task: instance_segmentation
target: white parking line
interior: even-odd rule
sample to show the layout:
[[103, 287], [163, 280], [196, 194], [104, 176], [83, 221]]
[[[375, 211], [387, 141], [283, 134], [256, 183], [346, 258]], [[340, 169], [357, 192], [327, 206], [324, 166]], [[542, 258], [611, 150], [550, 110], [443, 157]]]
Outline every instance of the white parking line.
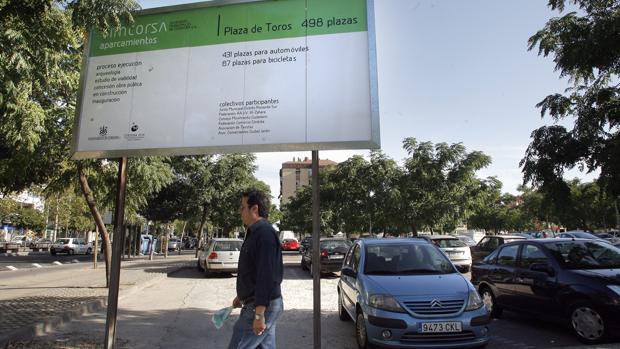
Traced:
[[19, 269], [13, 266], [7, 266], [5, 267], [12, 271], [15, 271]]
[[58, 265], [62, 265], [62, 263], [58, 261], [55, 261], [51, 264]]
[[39, 264], [37, 263], [32, 263], [32, 266], [36, 268], [41, 268], [43, 267]]

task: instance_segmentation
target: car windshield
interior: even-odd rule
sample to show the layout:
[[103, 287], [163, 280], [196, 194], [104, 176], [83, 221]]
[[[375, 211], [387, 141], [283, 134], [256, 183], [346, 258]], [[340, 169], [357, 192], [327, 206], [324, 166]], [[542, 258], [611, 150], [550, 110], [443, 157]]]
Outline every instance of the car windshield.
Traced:
[[364, 267], [366, 275], [404, 275], [427, 274], [443, 274], [454, 273], [455, 270], [450, 261], [439, 251], [433, 246], [429, 244], [392, 244], [382, 245], [370, 245], [366, 246], [366, 257]]
[[453, 239], [448, 238], [444, 239], [433, 239], [433, 241], [438, 247], [443, 248], [452, 248], [463, 247], [467, 247], [467, 245], [463, 242], [458, 239]]
[[216, 251], [239, 251], [241, 250], [242, 242], [240, 241], [216, 241], [213, 250]]
[[564, 242], [557, 242], [544, 244], [552, 253], [555, 259], [564, 267], [570, 269], [597, 269], [620, 268], [620, 249], [604, 243], [584, 241], [568, 241]]
[[344, 240], [322, 240], [324, 241], [320, 241], [320, 249], [322, 250], [326, 250], [329, 252], [338, 251], [342, 251], [343, 249], [345, 253], [348, 250], [351, 245], [350, 241]]
[[69, 243], [69, 239], [57, 239], [56, 242], [58, 244], [67, 244]]
[[460, 236], [459, 239], [469, 245], [476, 245], [476, 241], [473, 239], [467, 236]]

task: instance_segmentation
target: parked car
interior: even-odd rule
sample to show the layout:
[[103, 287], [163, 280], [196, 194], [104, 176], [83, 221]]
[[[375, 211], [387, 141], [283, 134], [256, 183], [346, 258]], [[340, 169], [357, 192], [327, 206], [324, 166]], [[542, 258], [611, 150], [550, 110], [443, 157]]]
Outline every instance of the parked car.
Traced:
[[472, 268], [472, 282], [477, 286], [483, 300], [493, 316], [500, 316], [504, 308], [562, 321], [569, 324], [572, 330], [582, 342], [591, 344], [605, 341], [620, 329], [620, 249], [591, 239], [572, 239], [560, 238], [517, 241], [503, 245]]
[[455, 236], [445, 235], [427, 235], [421, 237], [431, 242], [440, 248], [448, 257], [459, 271], [463, 273], [468, 273], [472, 265], [471, 248]]
[[184, 236], [183, 239], [182, 238], [184, 248], [188, 249], [192, 249], [196, 247], [197, 243], [197, 238], [194, 237]]
[[11, 238], [10, 242], [18, 245], [22, 247], [28, 247], [30, 243], [30, 241], [28, 237], [24, 235], [16, 235]]
[[604, 232], [600, 233], [594, 233], [592, 234], [598, 238], [603, 239], [613, 244], [620, 242], [620, 240], [614, 232]]
[[559, 237], [564, 238], [590, 239], [595, 240], [596, 240], [600, 242], [608, 243], [610, 242], [606, 240], [598, 237], [590, 233], [583, 231], [569, 231], [560, 234]]
[[168, 251], [178, 251], [181, 249], [182, 245], [182, 243], [180, 239], [176, 238], [171, 238], [168, 240], [167, 247]]
[[536, 231], [538, 232], [533, 232], [529, 234], [532, 238], [536, 239], [545, 238], [552, 238], [559, 237], [559, 234], [557, 234], [552, 231]]
[[29, 247], [32, 249], [49, 249], [53, 243], [54, 242], [49, 239], [45, 238], [39, 238], [39, 239], [31, 241]]
[[58, 253], [65, 253], [69, 255], [78, 254], [92, 254], [92, 247], [90, 243], [87, 243], [85, 239], [81, 238], [60, 238], [55, 241], [50, 248], [51, 255], [55, 255]]
[[526, 239], [532, 239], [534, 238], [532, 234], [534, 233], [511, 233], [511, 235], [518, 236], [520, 236]]
[[[319, 246], [320, 254], [320, 273], [336, 272], [340, 271], [344, 257], [351, 245], [349, 240], [338, 238], [326, 238], [321, 240]], [[309, 245], [304, 251], [301, 261], [301, 267], [310, 271], [312, 276], [314, 267], [312, 261], [312, 256], [313, 246]]]
[[463, 235], [459, 235], [457, 236], [456, 236], [459, 240], [463, 242], [468, 246], [474, 246], [477, 244], [475, 240], [472, 238], [468, 236]]
[[282, 242], [282, 250], [285, 251], [298, 251], [300, 248], [300, 243], [296, 240], [298, 239], [284, 239]]
[[403, 348], [468, 348], [485, 346], [489, 339], [487, 326], [490, 316], [474, 287], [454, 266], [438, 247], [422, 239], [369, 239], [357, 241], [346, 255], [337, 288], [339, 316], [342, 321], [352, 319], [355, 323], [355, 335], [360, 348], [367, 348], [374, 345]]
[[238, 270], [238, 262], [243, 241], [239, 239], [216, 238], [209, 241], [209, 242], [199, 255], [198, 262], [198, 267], [203, 270], [204, 270], [207, 276], [212, 273], [219, 272], [236, 273]]
[[481, 260], [487, 256], [501, 245], [514, 241], [519, 240], [526, 240], [526, 238], [522, 236], [514, 235], [488, 235], [481, 239], [477, 245], [471, 247], [472, 257], [474, 263]]
[[300, 254], [303, 254], [304, 252], [312, 242], [312, 238], [311, 236], [307, 236], [303, 238], [300, 244], [300, 248], [299, 250]]

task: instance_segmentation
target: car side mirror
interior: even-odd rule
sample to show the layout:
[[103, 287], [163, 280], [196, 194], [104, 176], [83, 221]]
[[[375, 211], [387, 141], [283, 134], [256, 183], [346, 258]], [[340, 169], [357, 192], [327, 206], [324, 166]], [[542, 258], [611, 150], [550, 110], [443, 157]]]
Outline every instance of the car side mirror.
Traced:
[[357, 277], [357, 274], [352, 268], [348, 267], [343, 267], [341, 271], [342, 275], [343, 275], [355, 278]]
[[555, 271], [552, 266], [546, 263], [534, 263], [530, 266], [530, 270], [538, 272], [542, 272], [547, 274], [551, 276], [555, 275]]

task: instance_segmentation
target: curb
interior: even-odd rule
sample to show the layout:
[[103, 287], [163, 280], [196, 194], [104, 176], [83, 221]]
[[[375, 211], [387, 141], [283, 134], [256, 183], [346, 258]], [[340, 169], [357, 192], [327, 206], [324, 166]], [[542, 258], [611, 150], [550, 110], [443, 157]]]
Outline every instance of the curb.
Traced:
[[51, 253], [48, 251], [36, 251], [38, 252], [32, 251], [23, 251], [21, 252], [4, 252], [0, 255], [7, 257], [22, 256], [29, 256], [44, 255], [48, 255]]
[[40, 336], [48, 332], [50, 332], [83, 315], [103, 311], [106, 307], [106, 301], [102, 299], [96, 301], [85, 303], [80, 306], [56, 316], [40, 320], [40, 322], [36, 323], [0, 336], [0, 348], [8, 345], [10, 341], [19, 340], [29, 340], [35, 337]]
[[[12, 341], [20, 341], [31, 340], [35, 337], [42, 336], [59, 328], [70, 322], [88, 314], [104, 312], [107, 308], [107, 295], [105, 299], [101, 299], [85, 303], [72, 309], [51, 317], [42, 319], [38, 322], [4, 334], [0, 334], [0, 348], [4, 348]], [[148, 280], [127, 287], [123, 289], [119, 290], [119, 300], [120, 300], [150, 286], [171, 274], [183, 268], [193, 265], [193, 261], [177, 264], [179, 265], [169, 266], [167, 271], [158, 276], [155, 276]]]

